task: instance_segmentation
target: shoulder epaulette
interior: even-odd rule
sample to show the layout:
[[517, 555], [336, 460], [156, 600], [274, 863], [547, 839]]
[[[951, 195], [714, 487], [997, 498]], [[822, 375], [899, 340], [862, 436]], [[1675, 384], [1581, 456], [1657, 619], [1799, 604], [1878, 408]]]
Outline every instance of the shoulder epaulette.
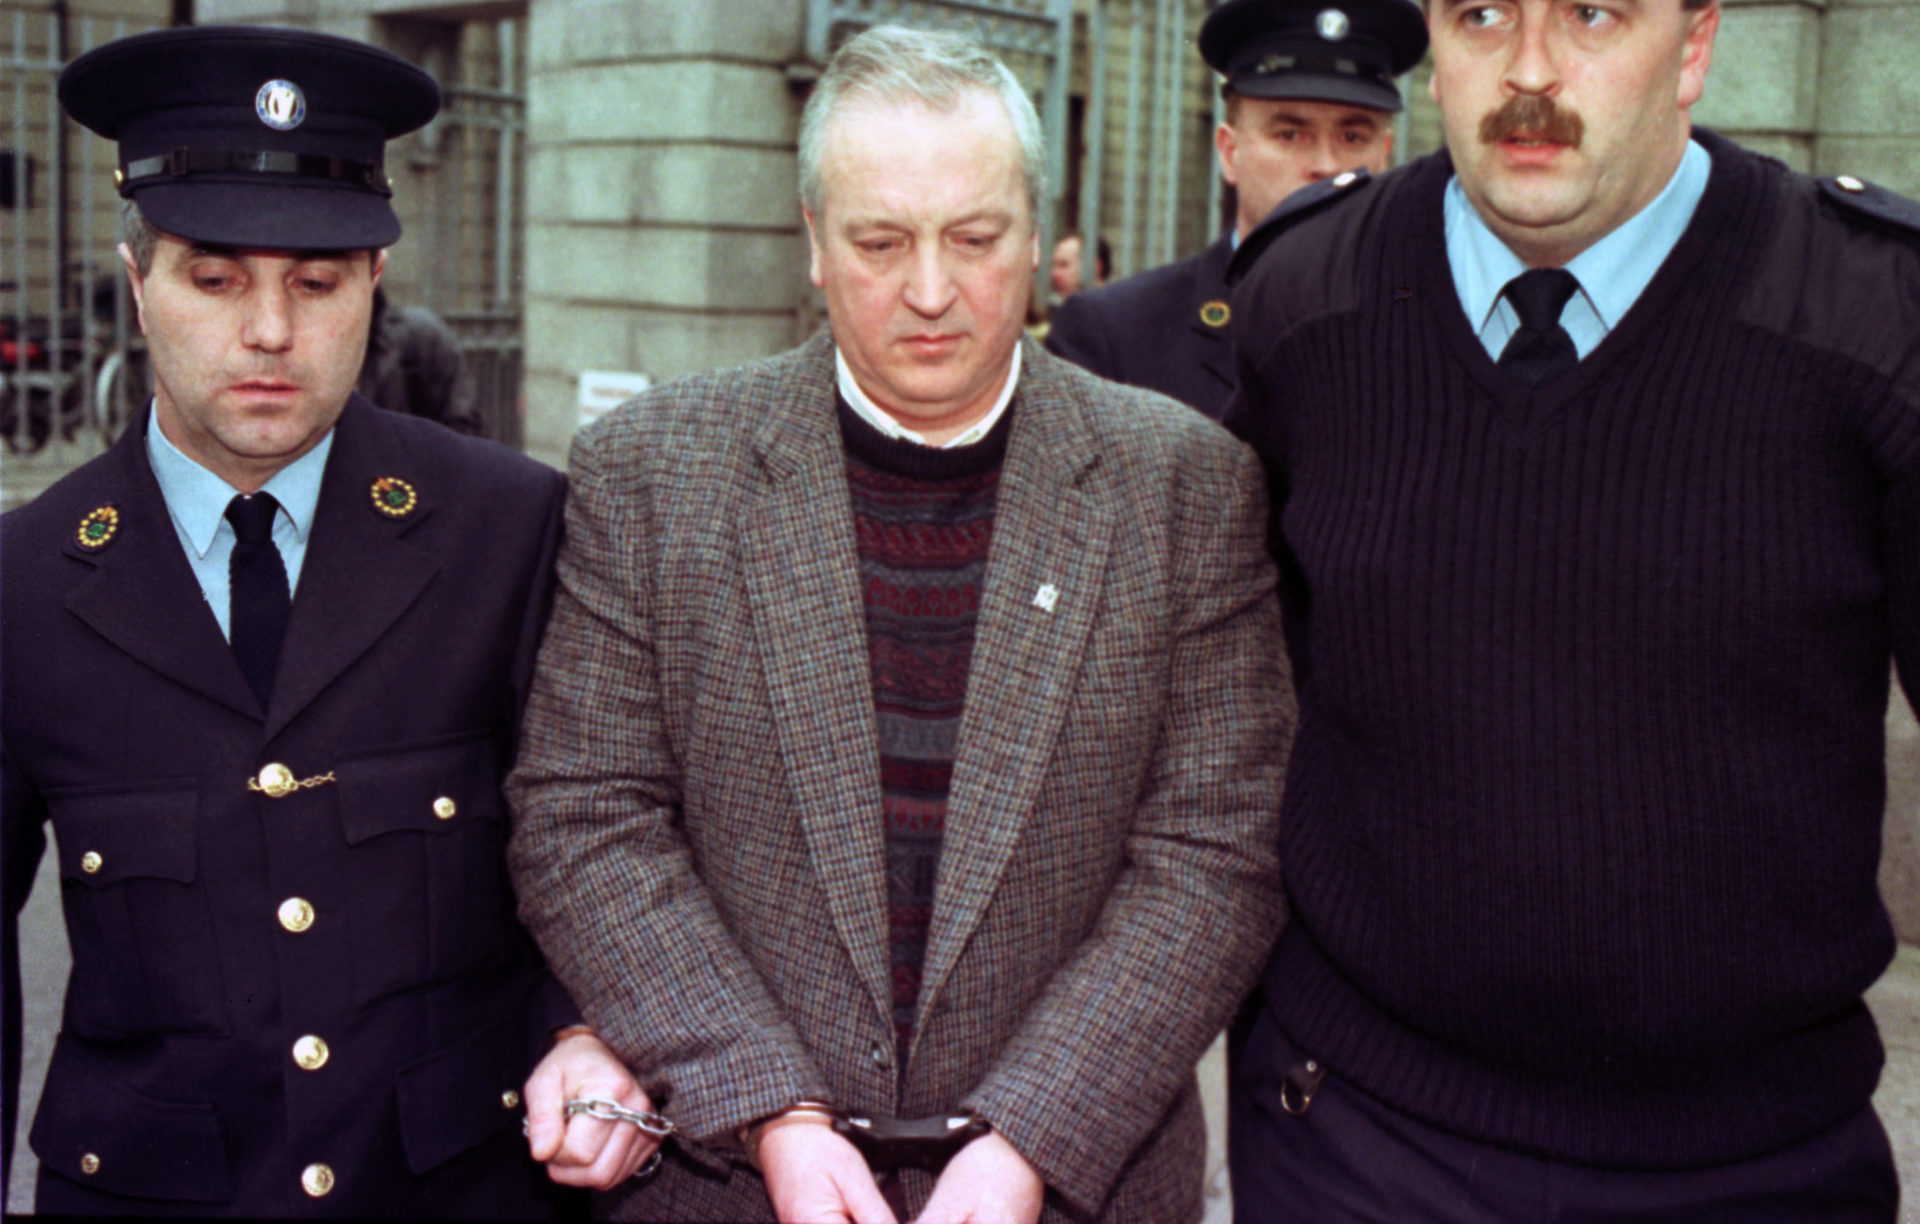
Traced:
[[1243, 278], [1267, 247], [1284, 232], [1302, 220], [1324, 209], [1333, 201], [1344, 197], [1371, 179], [1366, 169], [1354, 169], [1309, 185], [1294, 192], [1277, 205], [1235, 249], [1227, 270], [1227, 284], [1233, 285]]
[[1920, 202], [1849, 175], [1820, 177], [1817, 181], [1824, 198], [1836, 206], [1848, 220], [1912, 241], [1920, 239]]

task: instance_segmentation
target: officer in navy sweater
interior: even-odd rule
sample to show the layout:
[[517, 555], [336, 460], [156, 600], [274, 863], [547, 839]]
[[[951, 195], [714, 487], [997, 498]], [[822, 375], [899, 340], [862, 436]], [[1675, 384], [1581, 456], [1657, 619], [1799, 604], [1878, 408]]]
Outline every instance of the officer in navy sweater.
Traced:
[[30, 1137], [40, 1161], [37, 1209], [60, 1214], [534, 1217], [556, 1211], [553, 1181], [611, 1186], [646, 1160], [654, 1143], [629, 1124], [562, 1114], [573, 1097], [645, 1109], [645, 1094], [574, 1012], [518, 926], [504, 863], [507, 813], [499, 792], [551, 593], [565, 484], [557, 474], [503, 448], [375, 408], [353, 393], [386, 247], [400, 234], [383, 165], [385, 139], [427, 123], [440, 101], [430, 76], [368, 45], [293, 30], [167, 29], [97, 47], [63, 72], [59, 100], [74, 118], [117, 142], [129, 240], [121, 249], [152, 358], [154, 401], [114, 447], [0, 522], [0, 829], [5, 888], [5, 1136], [11, 1151], [21, 1049], [18, 918], [52, 828], [72, 961], [62, 1024]]
[[1359, 167], [1378, 174], [1388, 167], [1393, 145], [1392, 116], [1403, 108], [1394, 78], [1418, 63], [1427, 46], [1426, 30], [1413, 0], [1231, 0], [1210, 12], [1199, 33], [1199, 49], [1206, 63], [1221, 76], [1226, 117], [1214, 133], [1222, 176], [1235, 191], [1235, 229], [1192, 257], [1066, 299], [1054, 314], [1045, 344], [1048, 349], [1106, 378], [1163, 392], [1217, 419], [1226, 405], [1234, 380], [1226, 270], [1235, 244], [1292, 191]]
[[1293, 918], [1270, 963], [1232, 1088], [1231, 1152], [1236, 1208], [1253, 1221], [1894, 1221], [1899, 1191], [1884, 1132], [1870, 1105], [1883, 1051], [1861, 995], [1887, 965], [1895, 942], [1877, 892], [1890, 659], [1914, 692], [1920, 659], [1920, 207], [1848, 177], [1814, 181], [1690, 126], [1721, 14], [1711, 1], [1432, 0], [1433, 88], [1451, 149], [1377, 179], [1302, 193], [1252, 236], [1235, 259], [1239, 388], [1227, 419], [1267, 463], [1302, 720], [1288, 776], [1281, 851]]

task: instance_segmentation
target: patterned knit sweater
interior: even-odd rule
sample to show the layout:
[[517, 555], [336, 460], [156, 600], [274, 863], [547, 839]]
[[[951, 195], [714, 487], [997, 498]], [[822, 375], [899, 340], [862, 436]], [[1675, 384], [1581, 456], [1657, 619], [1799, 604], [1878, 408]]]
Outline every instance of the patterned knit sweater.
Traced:
[[867, 641], [879, 739], [894, 1012], [899, 1066], [904, 1067], [919, 994], [946, 815], [949, 788], [993, 526], [999, 477], [1014, 413], [1007, 411], [984, 440], [966, 447], [938, 449], [883, 436], [842, 402], [839, 407], [866, 612]]
[[1443, 154], [1377, 180], [1281, 235], [1235, 298], [1241, 391], [1228, 419], [1269, 464], [1301, 714], [1282, 818], [1281, 857], [1294, 916], [1264, 979], [1267, 1004], [1285, 1031], [1334, 1070], [1407, 1113], [1506, 1146], [1597, 1165], [1656, 1169], [1742, 1159], [1805, 1139], [1867, 1105], [1882, 1053], [1862, 997], [1894, 946], [1876, 886], [1884, 789], [1883, 726], [1891, 657], [1920, 693], [1920, 258], [1907, 239], [1873, 232], [1826, 199], [1813, 181], [1700, 132], [1713, 161], [1710, 184], [1689, 228], [1635, 306], [1579, 368], [1531, 393], [1495, 367], [1460, 310], [1442, 235]]

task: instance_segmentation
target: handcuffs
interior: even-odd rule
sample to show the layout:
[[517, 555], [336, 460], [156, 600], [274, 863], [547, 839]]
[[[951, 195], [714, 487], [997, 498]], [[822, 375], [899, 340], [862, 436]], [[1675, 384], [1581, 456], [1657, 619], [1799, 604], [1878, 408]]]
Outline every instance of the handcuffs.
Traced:
[[975, 1111], [911, 1119], [855, 1114], [821, 1102], [804, 1101], [743, 1128], [740, 1137], [749, 1163], [758, 1169], [761, 1136], [771, 1123], [795, 1115], [811, 1117], [825, 1123], [855, 1146], [873, 1173], [883, 1178], [906, 1169], [919, 1169], [937, 1175], [964, 1146], [992, 1130], [990, 1124]]
[[[992, 1130], [991, 1125], [975, 1111], [913, 1119], [852, 1114], [831, 1106], [806, 1101], [795, 1109], [830, 1122], [832, 1129], [853, 1144], [874, 1174], [885, 1177], [907, 1169], [919, 1169], [937, 1175], [963, 1147]], [[562, 1109], [567, 1120], [584, 1115], [597, 1120], [628, 1123], [663, 1141], [676, 1133], [678, 1127], [667, 1117], [649, 1110], [630, 1110], [605, 1097], [567, 1099]], [[749, 1162], [758, 1169], [759, 1138], [766, 1124], [787, 1115], [787, 1110], [743, 1128], [742, 1140]], [[657, 1171], [663, 1158], [663, 1148], [659, 1146], [630, 1177], [642, 1181]], [[523, 1134], [530, 1124], [522, 1119]]]
[[[563, 1106], [564, 1117], [568, 1122], [575, 1117], [584, 1115], [598, 1120], [629, 1123], [648, 1134], [664, 1140], [674, 1134], [677, 1128], [671, 1120], [656, 1112], [645, 1110], [630, 1110], [607, 1098], [589, 1097], [568, 1099]], [[662, 1145], [656, 1148], [646, 1161], [630, 1175], [630, 1180], [645, 1180], [657, 1171], [661, 1163], [664, 1149]], [[528, 1119], [522, 1119], [522, 1133], [527, 1134], [530, 1125]]]
[[835, 1131], [848, 1139], [863, 1155], [871, 1171], [878, 1175], [893, 1174], [905, 1169], [920, 1169], [937, 1176], [960, 1150], [992, 1129], [990, 1124], [976, 1112], [970, 1110], [962, 1113], [912, 1119], [844, 1114], [832, 1123]]

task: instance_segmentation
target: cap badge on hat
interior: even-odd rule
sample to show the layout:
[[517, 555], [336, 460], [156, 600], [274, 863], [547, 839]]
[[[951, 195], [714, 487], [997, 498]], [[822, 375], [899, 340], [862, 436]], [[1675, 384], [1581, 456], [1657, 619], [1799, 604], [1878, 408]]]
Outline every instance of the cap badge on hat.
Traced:
[[306, 100], [299, 86], [289, 80], [273, 79], [262, 85], [256, 94], [255, 103], [256, 114], [264, 124], [278, 131], [290, 131], [302, 123], [306, 114]]
[[1350, 18], [1342, 11], [1335, 8], [1327, 8], [1318, 14], [1315, 21], [1316, 30], [1323, 39], [1336, 42], [1345, 38], [1351, 30]]

